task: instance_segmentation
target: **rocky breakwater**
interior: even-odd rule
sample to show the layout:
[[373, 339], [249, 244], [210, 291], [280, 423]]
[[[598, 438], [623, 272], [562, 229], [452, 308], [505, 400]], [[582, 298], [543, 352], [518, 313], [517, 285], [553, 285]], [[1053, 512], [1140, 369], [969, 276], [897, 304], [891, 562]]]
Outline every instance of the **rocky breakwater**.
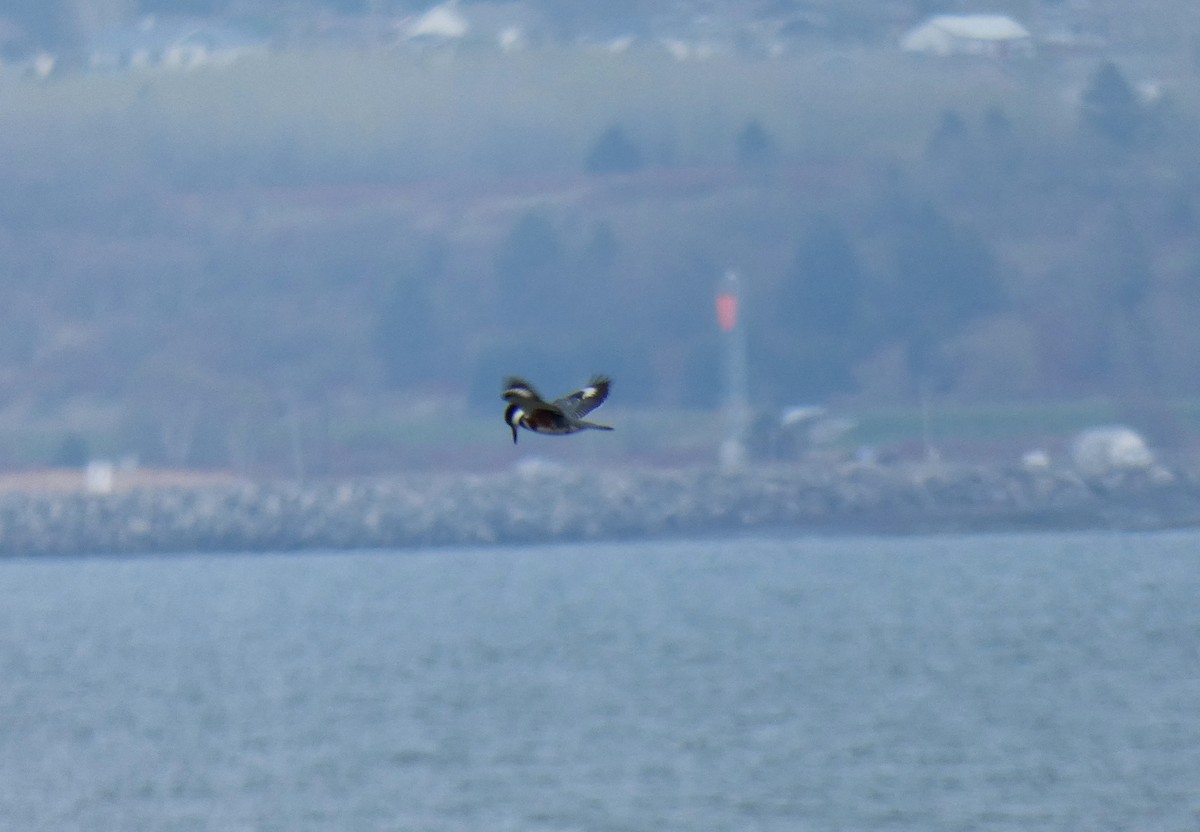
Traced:
[[748, 468], [731, 472], [710, 469], [662, 470], [601, 470], [583, 474], [548, 467], [490, 475], [407, 476], [338, 482], [282, 482], [146, 488], [101, 495], [78, 492], [12, 492], [0, 495], [0, 555], [336, 549], [591, 540], [776, 530], [871, 533], [1084, 528], [1159, 528], [1200, 524], [1200, 476], [1160, 468], [1086, 477], [1071, 469], [939, 465], [805, 465]]

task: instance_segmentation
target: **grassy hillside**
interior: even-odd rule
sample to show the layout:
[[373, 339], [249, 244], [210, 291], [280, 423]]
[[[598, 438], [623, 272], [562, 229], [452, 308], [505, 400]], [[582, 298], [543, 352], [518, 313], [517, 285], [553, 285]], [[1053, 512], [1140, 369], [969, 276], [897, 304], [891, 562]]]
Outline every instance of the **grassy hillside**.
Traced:
[[[163, 463], [271, 470], [380, 470], [396, 465], [494, 461], [492, 399], [502, 373], [530, 372], [554, 389], [600, 368], [615, 373], [629, 413], [688, 412], [687, 423], [711, 423], [718, 364], [710, 306], [714, 282], [726, 267], [738, 267], [747, 283], [756, 400], [766, 409], [822, 398], [863, 414], [911, 404], [924, 384], [940, 408], [1072, 398], [1181, 400], [1200, 392], [1193, 374], [1197, 217], [1193, 193], [1196, 78], [1185, 66], [1170, 80], [1170, 99], [1154, 108], [1154, 136], [1140, 147], [1118, 152], [1081, 130], [1078, 101], [1097, 61], [1003, 64], [917, 61], [892, 52], [823, 49], [784, 60], [677, 63], [657, 54], [546, 50], [514, 56], [333, 52], [279, 53], [219, 70], [0, 81], [0, 373], [0, 463], [26, 464], [70, 456], [69, 438], [83, 437], [93, 452]], [[862, 278], [845, 330], [818, 334], [805, 311], [824, 296], [803, 290], [820, 250], [815, 227], [842, 233]], [[939, 318], [923, 314], [912, 285], [967, 287], [973, 276], [935, 270], [940, 261], [987, 272], [987, 302], [968, 307], [949, 297]], [[687, 456], [710, 441], [711, 425], [679, 437], [647, 425], [616, 440], [629, 455]], [[616, 124], [636, 147], [642, 164], [624, 175], [589, 175], [583, 168], [599, 137]], [[749, 159], [737, 139], [753, 121], [766, 137], [766, 152]], [[859, 437], [863, 442], [902, 441], [903, 417]], [[841, 363], [818, 386], [832, 355]]]
[[786, 59], [757, 61], [734, 58], [679, 63], [657, 50], [616, 55], [583, 49], [545, 49], [513, 55], [330, 51], [284, 52], [246, 59], [229, 68], [62, 77], [43, 84], [11, 78], [0, 84], [0, 103], [12, 121], [2, 140], [9, 153], [24, 151], [24, 162], [54, 158], [96, 171], [103, 159], [111, 169], [144, 167], [146, 150], [180, 156], [152, 161], [169, 172], [173, 162], [223, 160], [231, 165], [204, 173], [213, 178], [248, 175], [233, 163], [252, 162], [258, 179], [271, 176], [257, 165], [261, 156], [278, 155], [290, 175], [414, 179], [575, 173], [599, 132], [613, 122], [624, 122], [644, 145], [650, 160], [678, 166], [727, 164], [733, 161], [733, 137], [747, 118], [759, 118], [790, 158], [893, 157], [905, 151], [918, 153], [939, 113], [948, 107], [973, 112], [997, 104], [1045, 124], [1062, 115], [1053, 89], [1037, 90], [1051, 70], [1039, 66], [945, 65], [886, 51], [824, 48]]

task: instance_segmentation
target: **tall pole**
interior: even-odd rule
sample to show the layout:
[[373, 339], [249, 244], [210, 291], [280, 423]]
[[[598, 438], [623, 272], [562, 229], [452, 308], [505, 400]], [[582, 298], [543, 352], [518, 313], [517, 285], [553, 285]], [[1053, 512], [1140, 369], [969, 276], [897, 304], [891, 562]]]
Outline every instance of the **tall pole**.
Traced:
[[738, 467], [745, 462], [745, 439], [749, 423], [749, 412], [746, 333], [744, 324], [740, 319], [741, 292], [740, 279], [735, 271], [727, 270], [719, 284], [716, 295], [717, 322], [721, 331], [723, 374], [723, 405], [726, 433], [719, 450], [719, 464], [726, 469]]

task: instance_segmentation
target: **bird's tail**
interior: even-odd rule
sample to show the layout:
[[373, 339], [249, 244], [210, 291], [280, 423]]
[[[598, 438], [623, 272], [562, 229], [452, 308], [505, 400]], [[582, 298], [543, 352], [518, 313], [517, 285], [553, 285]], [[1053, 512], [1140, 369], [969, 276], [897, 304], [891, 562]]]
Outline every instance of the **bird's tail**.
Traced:
[[588, 421], [580, 420], [579, 424], [584, 427], [591, 429], [610, 431], [615, 430], [612, 426], [600, 424]]

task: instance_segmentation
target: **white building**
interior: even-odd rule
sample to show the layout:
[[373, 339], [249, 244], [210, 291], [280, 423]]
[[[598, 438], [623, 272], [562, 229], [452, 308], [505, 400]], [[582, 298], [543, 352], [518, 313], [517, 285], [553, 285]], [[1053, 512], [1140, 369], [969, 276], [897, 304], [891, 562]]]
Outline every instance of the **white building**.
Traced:
[[493, 48], [508, 53], [521, 51], [545, 39], [544, 26], [527, 5], [521, 2], [480, 2], [461, 7], [458, 0], [446, 0], [409, 20], [402, 30], [402, 39], [413, 45], [426, 46], [461, 46], [471, 48]]
[[974, 55], [992, 57], [1005, 57], [1017, 54], [1030, 54], [1033, 48], [1031, 32], [1011, 18], [1003, 15], [972, 14], [968, 15], [938, 15], [930, 18], [907, 32], [902, 38], [900, 44], [905, 51], [941, 56], [960, 55]]
[[160, 68], [185, 69], [209, 65], [226, 65], [247, 54], [264, 51], [267, 45], [264, 39], [221, 24], [183, 18], [162, 20], [149, 15], [133, 25], [116, 26], [99, 33], [87, 46], [89, 66], [94, 70], [118, 70]]
[[469, 23], [459, 9], [457, 0], [448, 0], [448, 2], [434, 6], [415, 18], [407, 29], [406, 36], [410, 39], [456, 40], [465, 36], [469, 29]]

